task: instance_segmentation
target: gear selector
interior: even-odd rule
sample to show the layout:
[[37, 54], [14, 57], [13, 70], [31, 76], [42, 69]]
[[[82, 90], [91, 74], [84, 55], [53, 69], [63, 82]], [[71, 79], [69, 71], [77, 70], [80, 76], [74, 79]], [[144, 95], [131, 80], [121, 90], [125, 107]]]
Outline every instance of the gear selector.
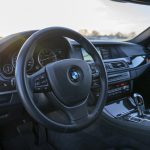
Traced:
[[139, 94], [138, 93], [134, 93], [134, 96], [133, 94], [134, 99], [138, 112], [139, 117], [143, 117], [144, 115], [145, 110], [145, 106], [143, 97]]

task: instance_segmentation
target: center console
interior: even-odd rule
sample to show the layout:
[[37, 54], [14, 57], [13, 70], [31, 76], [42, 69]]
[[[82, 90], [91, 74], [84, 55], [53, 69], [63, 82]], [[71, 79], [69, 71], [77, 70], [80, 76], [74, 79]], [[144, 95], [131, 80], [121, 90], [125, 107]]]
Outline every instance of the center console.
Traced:
[[[105, 61], [106, 71], [107, 69], [108, 81], [108, 94], [107, 103], [112, 103], [112, 102], [123, 98], [128, 97], [131, 95], [132, 86], [132, 82], [130, 80], [130, 73], [128, 69], [129, 68], [128, 63], [123, 60], [122, 61], [121, 59], [117, 61], [117, 60], [114, 61], [110, 60]], [[93, 76], [93, 82], [92, 86], [94, 94], [95, 95], [100, 96], [98, 95], [100, 88], [99, 75], [96, 70], [96, 68], [92, 62], [90, 65], [92, 70]]]
[[108, 76], [108, 96], [106, 105], [104, 109], [104, 112], [108, 114], [110, 116], [117, 119], [131, 122], [138, 123], [145, 125], [150, 125], [150, 110], [145, 108], [144, 100], [142, 96], [143, 95], [141, 95], [137, 93], [132, 94], [132, 83], [133, 85], [130, 75], [130, 70], [127, 62], [123, 61], [124, 60], [120, 60], [118, 61], [110, 61], [105, 62], [105, 64]]
[[123, 60], [119, 60], [117, 61], [105, 61], [105, 64], [108, 75], [108, 99], [107, 101], [108, 103], [113, 101], [116, 100], [121, 99], [125, 97], [128, 97], [131, 93], [131, 88], [130, 73], [128, 69], [129, 69], [128, 63]]
[[[129, 67], [128, 62], [120, 59], [118, 60], [109, 60], [105, 61], [106, 71], [107, 69], [108, 81], [108, 94], [107, 101], [105, 107], [103, 111], [108, 115], [114, 118], [129, 121], [139, 122], [144, 118], [150, 118], [150, 115], [142, 115], [142, 114], [146, 114], [146, 110], [145, 113], [144, 112], [145, 108], [144, 106], [144, 102], [142, 98], [143, 97], [138, 94], [134, 94], [134, 96], [132, 96], [132, 87], [133, 83], [130, 76], [130, 71]], [[92, 69], [93, 77], [93, 92], [96, 97], [100, 96], [98, 94], [100, 90], [99, 77], [98, 71], [97, 73], [96, 68], [92, 62], [90, 65]]]
[[131, 90], [131, 85], [130, 81], [122, 81], [122, 82], [111, 84], [108, 86], [108, 97], [107, 102], [112, 102], [113, 100], [117, 100], [122, 98], [130, 96], [131, 92], [130, 94]]

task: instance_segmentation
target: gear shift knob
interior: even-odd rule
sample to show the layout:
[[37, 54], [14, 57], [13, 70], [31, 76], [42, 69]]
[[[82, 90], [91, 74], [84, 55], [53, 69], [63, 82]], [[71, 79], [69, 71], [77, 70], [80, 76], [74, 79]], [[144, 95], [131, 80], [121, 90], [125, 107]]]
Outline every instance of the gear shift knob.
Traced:
[[136, 93], [133, 94], [133, 95], [136, 106], [138, 111], [138, 115], [141, 117], [144, 116], [145, 107], [144, 103], [144, 99], [143, 98], [140, 94]]

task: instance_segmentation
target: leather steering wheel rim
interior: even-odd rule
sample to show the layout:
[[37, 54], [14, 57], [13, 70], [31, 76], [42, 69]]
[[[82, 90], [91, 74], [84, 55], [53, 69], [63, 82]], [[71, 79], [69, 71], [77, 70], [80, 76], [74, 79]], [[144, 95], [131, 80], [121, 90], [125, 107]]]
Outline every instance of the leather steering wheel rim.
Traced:
[[[101, 112], [105, 104], [106, 99], [107, 95], [107, 75], [101, 55], [99, 55], [92, 43], [80, 34], [70, 29], [61, 27], [48, 27], [50, 28], [43, 29], [38, 31], [30, 36], [27, 40], [23, 45], [19, 53], [17, 58], [15, 74], [16, 76], [16, 81], [17, 89], [21, 98], [23, 104], [26, 110], [34, 119], [45, 127], [54, 129], [58, 131], [72, 132], [78, 130], [82, 129], [89, 125], [97, 119]], [[33, 99], [33, 95], [30, 83], [29, 82], [28, 76], [26, 72], [26, 64], [31, 52], [32, 47], [38, 42], [47, 36], [50, 37], [56, 37], [54, 36], [62, 37], [66, 37], [74, 40], [78, 42], [92, 57], [96, 65], [96, 66], [100, 73], [100, 77], [101, 87], [99, 97], [97, 101], [97, 103], [94, 110], [92, 114], [88, 114], [88, 117], [84, 118], [85, 117], [77, 118], [73, 122], [75, 123], [69, 124], [62, 124], [55, 121], [49, 118], [42, 113], [38, 108], [35, 103]], [[60, 64], [64, 63], [64, 65], [71, 62], [71, 64], [75, 63], [78, 66], [82, 68], [84, 73], [84, 67], [88, 70], [88, 66], [85, 62], [78, 59], [68, 59], [61, 62]], [[82, 104], [87, 101], [85, 99], [83, 102], [74, 106], [66, 106], [65, 104], [65, 108], [69, 109], [69, 111], [77, 111], [80, 109], [74, 109], [81, 104]], [[45, 70], [47, 70], [47, 68], [53, 69], [52, 65], [48, 65], [50, 66], [46, 66]], [[90, 74], [87, 77], [91, 78], [90, 71], [86, 74]], [[81, 115], [82, 111], [78, 114], [74, 114], [77, 115]], [[58, 65], [59, 61], [57, 64], [57, 61], [54, 65]], [[50, 76], [48, 75], [48, 79], [49, 77], [51, 78], [51, 74]], [[86, 76], [85, 72], [83, 77]], [[43, 70], [45, 69], [40, 69]], [[49, 74], [50, 70], [48, 73]]]

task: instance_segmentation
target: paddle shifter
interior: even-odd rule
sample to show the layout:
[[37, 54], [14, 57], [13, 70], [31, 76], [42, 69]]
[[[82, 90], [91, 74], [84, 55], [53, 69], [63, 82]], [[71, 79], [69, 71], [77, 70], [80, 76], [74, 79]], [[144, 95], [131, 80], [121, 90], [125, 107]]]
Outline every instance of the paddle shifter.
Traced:
[[139, 94], [138, 93], [134, 93], [133, 98], [134, 96], [134, 99], [138, 112], [139, 117], [143, 117], [144, 116], [145, 108], [144, 101], [143, 97]]

